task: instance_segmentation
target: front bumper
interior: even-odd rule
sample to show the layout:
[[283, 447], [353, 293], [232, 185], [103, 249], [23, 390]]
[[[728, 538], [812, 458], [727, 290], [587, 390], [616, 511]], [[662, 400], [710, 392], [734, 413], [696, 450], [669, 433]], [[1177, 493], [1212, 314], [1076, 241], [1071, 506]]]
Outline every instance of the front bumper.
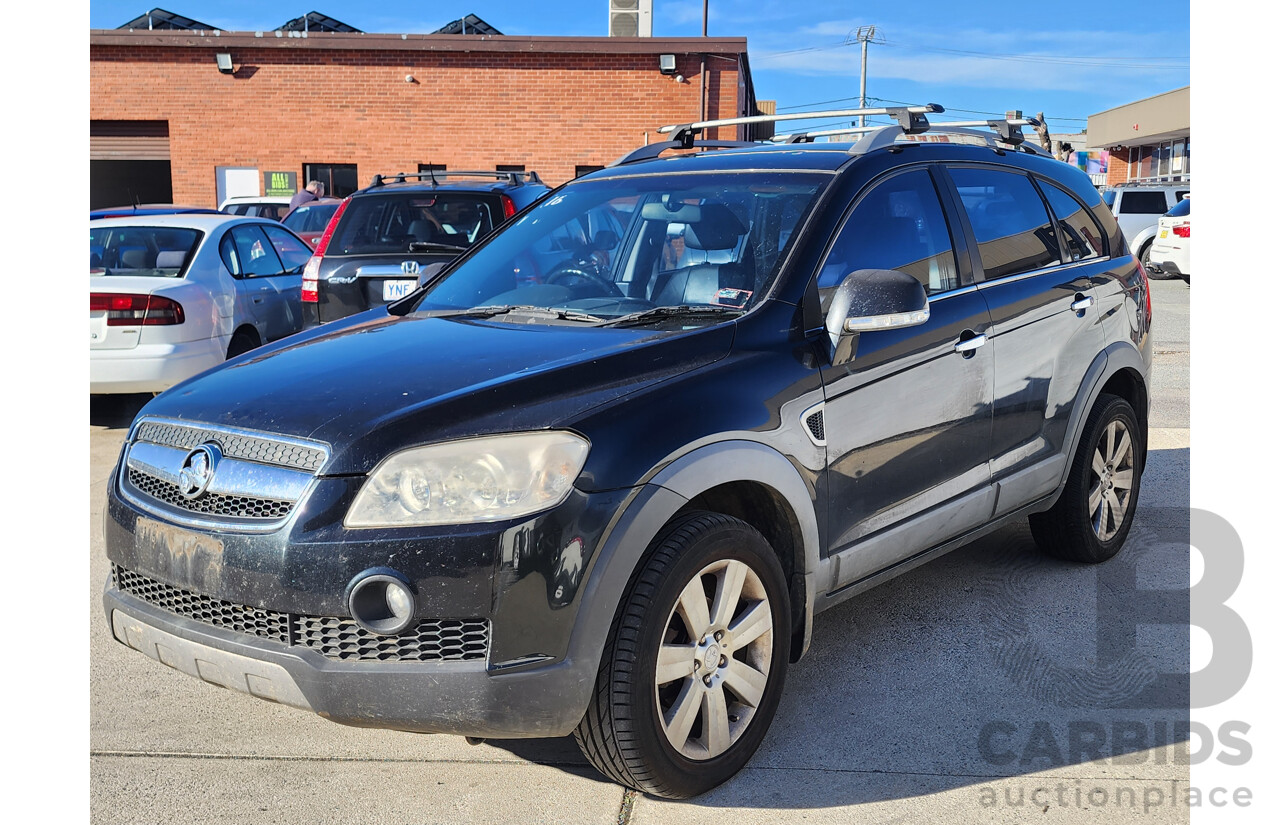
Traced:
[[163, 664], [216, 685], [316, 713], [332, 721], [355, 726], [488, 737], [556, 737], [572, 732], [581, 718], [582, 706], [571, 698], [587, 694], [595, 680], [595, 669], [566, 661], [512, 673], [490, 672], [484, 662], [339, 662], [310, 651], [211, 626], [166, 612], [109, 585], [104, 594], [104, 607], [115, 639]]

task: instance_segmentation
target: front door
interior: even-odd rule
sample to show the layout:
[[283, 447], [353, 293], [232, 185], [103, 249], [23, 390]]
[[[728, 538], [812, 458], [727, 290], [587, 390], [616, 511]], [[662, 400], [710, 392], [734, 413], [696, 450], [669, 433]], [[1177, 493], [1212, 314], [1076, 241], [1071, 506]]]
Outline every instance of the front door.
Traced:
[[986, 340], [990, 323], [985, 302], [959, 270], [954, 245], [929, 167], [917, 166], [876, 182], [858, 201], [838, 234], [819, 274], [819, 294], [826, 297], [848, 273], [860, 269], [897, 269], [920, 279], [929, 295], [930, 319], [920, 326], [858, 333], [849, 353], [839, 349], [834, 363], [824, 367], [829, 543], [839, 558], [836, 586], [845, 586], [980, 524], [990, 515], [988, 467], [994, 358]]

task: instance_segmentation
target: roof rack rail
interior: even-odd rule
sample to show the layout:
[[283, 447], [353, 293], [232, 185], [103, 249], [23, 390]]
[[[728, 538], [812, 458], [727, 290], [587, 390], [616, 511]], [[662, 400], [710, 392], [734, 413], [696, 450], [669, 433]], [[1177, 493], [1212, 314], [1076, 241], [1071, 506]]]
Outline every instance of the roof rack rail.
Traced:
[[893, 116], [904, 133], [916, 133], [926, 130], [930, 124], [924, 115], [946, 111], [941, 105], [931, 103], [919, 106], [912, 106], [852, 109], [751, 116], [661, 126], [657, 131], [662, 134], [672, 133], [671, 141], [682, 144], [691, 149], [695, 134], [706, 129], [726, 126], [776, 122], [806, 119], [867, 116]]
[[[808, 143], [819, 137], [832, 137], [844, 135], [860, 135], [859, 139], [849, 151], [854, 154], [863, 154], [894, 143], [905, 134], [963, 134], [981, 138], [988, 145], [997, 150], [1003, 150], [999, 143], [1007, 144], [1011, 148], [1048, 157], [1053, 156], [1038, 145], [1027, 143], [1021, 127], [1026, 126], [1039, 127], [1039, 120], [1025, 117], [1021, 118], [929, 123], [925, 132], [906, 133], [898, 126], [849, 127], [797, 133], [775, 137], [774, 141], [780, 143]], [[988, 128], [995, 133], [981, 131]]]
[[433, 186], [443, 179], [462, 177], [483, 177], [506, 181], [514, 185], [519, 185], [524, 183], [537, 184], [543, 183], [536, 171], [521, 172], [509, 171], [466, 170], [430, 170], [426, 172], [415, 173], [374, 174], [370, 187], [380, 186], [390, 183], [403, 183], [410, 180], [430, 180]]

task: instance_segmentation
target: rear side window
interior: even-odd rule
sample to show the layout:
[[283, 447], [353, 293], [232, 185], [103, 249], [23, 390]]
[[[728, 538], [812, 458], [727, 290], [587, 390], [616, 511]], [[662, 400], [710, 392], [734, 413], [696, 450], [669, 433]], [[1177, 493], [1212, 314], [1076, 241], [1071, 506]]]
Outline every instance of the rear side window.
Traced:
[[230, 250], [224, 245], [221, 249], [225, 258], [229, 250], [235, 266], [228, 265], [233, 274], [248, 277], [268, 276], [282, 274], [283, 267], [272, 245], [259, 226], [240, 226], [232, 228], [228, 234], [231, 239]]
[[988, 280], [1035, 270], [1059, 263], [1057, 237], [1042, 200], [1029, 178], [1022, 174], [991, 169], [962, 167], [949, 170], [957, 188], [976, 240], [985, 276]]
[[1167, 212], [1167, 217], [1188, 217], [1190, 213], [1190, 202], [1189, 198], [1185, 198], [1179, 201], [1176, 205]]
[[1094, 218], [1084, 206], [1071, 195], [1057, 186], [1042, 180], [1041, 189], [1045, 196], [1058, 223], [1059, 230], [1065, 241], [1068, 261], [1079, 261], [1103, 256], [1105, 252], [1104, 234]]
[[1119, 214], [1146, 214], [1163, 215], [1168, 208], [1165, 191], [1125, 191], [1121, 197]]
[[502, 220], [501, 202], [497, 197], [478, 194], [428, 191], [413, 193], [393, 193], [352, 198], [328, 250], [329, 254], [383, 254], [461, 250], [471, 246], [491, 232]]
[[819, 273], [819, 289], [835, 287], [851, 272], [862, 269], [896, 269], [911, 275], [921, 282], [930, 294], [959, 288], [959, 278], [949, 233], [932, 180], [927, 170], [917, 169], [894, 176], [879, 184], [860, 200], [841, 229]]

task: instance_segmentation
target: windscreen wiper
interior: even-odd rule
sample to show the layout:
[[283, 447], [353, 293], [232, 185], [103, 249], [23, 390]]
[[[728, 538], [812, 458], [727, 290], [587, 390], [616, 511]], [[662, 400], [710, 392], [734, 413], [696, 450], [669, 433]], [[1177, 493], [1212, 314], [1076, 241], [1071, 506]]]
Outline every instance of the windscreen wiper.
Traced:
[[621, 316], [605, 322], [600, 326], [629, 326], [641, 324], [651, 321], [675, 318], [696, 318], [701, 316], [724, 317], [735, 317], [742, 314], [744, 309], [717, 305], [678, 305], [676, 306], [662, 306]]
[[461, 309], [429, 310], [420, 312], [422, 316], [435, 318], [466, 317], [486, 318], [513, 313], [535, 315], [573, 321], [587, 322], [601, 324], [608, 322], [608, 319], [586, 313], [578, 312], [572, 310], [530, 305], [490, 305]]
[[408, 252], [428, 252], [435, 251], [457, 253], [467, 248], [465, 245], [458, 245], [435, 242], [417, 241], [413, 241], [408, 244]]

